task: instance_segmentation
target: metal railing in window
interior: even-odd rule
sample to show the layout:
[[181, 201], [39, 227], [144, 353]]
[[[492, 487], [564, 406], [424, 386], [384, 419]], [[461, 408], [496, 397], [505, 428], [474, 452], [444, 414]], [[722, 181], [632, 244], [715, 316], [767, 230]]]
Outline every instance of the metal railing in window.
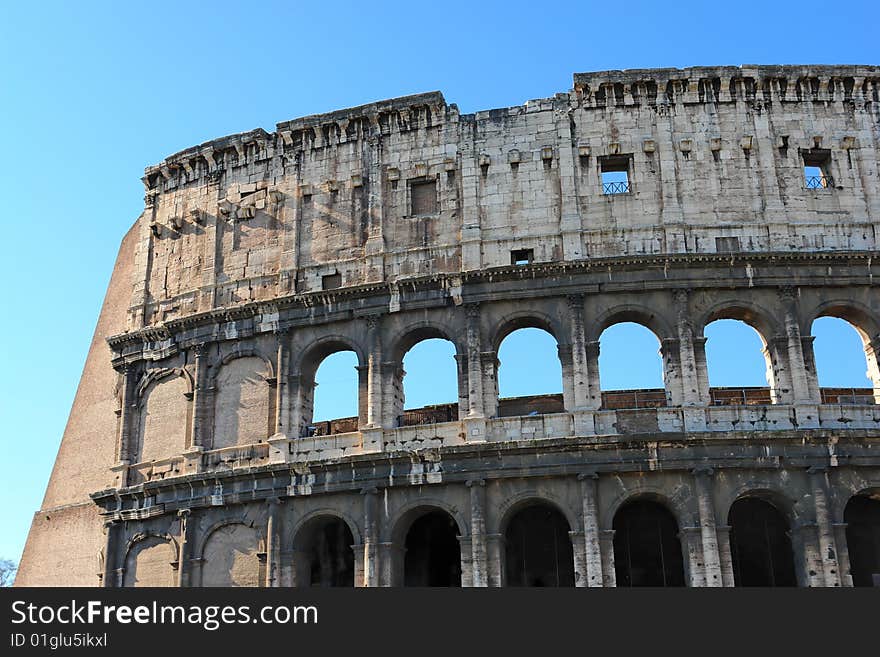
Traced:
[[629, 185], [628, 181], [622, 181], [620, 182], [610, 182], [602, 184], [603, 193], [604, 195], [623, 194], [629, 192]]
[[829, 176], [807, 176], [805, 179], [805, 184], [807, 189], [820, 189], [831, 188], [833, 185], [833, 179]]

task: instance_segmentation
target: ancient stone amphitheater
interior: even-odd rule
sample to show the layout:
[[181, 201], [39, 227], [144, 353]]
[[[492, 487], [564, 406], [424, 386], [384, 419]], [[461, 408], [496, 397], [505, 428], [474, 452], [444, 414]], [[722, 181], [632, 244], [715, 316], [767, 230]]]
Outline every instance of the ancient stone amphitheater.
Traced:
[[[145, 170], [145, 208], [123, 242], [42, 509], [34, 517], [17, 583], [120, 586], [519, 585], [853, 586], [880, 582], [880, 297], [873, 280], [880, 220], [880, 68], [858, 66], [748, 66], [576, 73], [572, 91], [513, 107], [463, 115], [436, 91], [290, 121], [188, 148]], [[556, 339], [563, 378], [562, 395], [498, 400], [498, 347], [507, 334], [524, 327], [545, 329]], [[665, 389], [602, 392], [598, 372], [599, 336], [620, 321], [642, 323], [660, 340]], [[762, 335], [768, 387], [710, 388], [703, 328], [717, 319], [741, 319]], [[844, 318], [861, 334], [873, 390], [820, 388], [810, 332], [814, 318]], [[403, 357], [417, 342], [443, 337], [456, 347], [458, 403], [411, 410], [403, 399]], [[322, 360], [341, 349], [357, 354], [358, 416], [313, 423], [315, 373]]]

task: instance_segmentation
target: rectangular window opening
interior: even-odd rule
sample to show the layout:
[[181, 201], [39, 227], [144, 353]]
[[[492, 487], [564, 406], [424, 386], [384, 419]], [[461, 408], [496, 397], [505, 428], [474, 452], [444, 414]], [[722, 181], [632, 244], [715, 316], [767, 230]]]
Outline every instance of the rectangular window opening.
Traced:
[[339, 288], [342, 286], [342, 279], [341, 274], [337, 272], [337, 273], [330, 274], [322, 276], [322, 289], [327, 290]]
[[432, 178], [431, 180], [410, 181], [411, 216], [415, 216], [432, 215], [437, 214], [438, 210], [436, 181]]
[[804, 179], [804, 184], [807, 189], [823, 189], [833, 187], [833, 183], [830, 173], [830, 151], [826, 149], [812, 149], [808, 151], [802, 151]]
[[606, 195], [625, 194], [630, 192], [630, 182], [629, 178], [630, 160], [630, 156], [608, 156], [599, 158], [602, 187], [602, 193]]
[[526, 265], [531, 264], [534, 260], [534, 253], [533, 249], [511, 250], [511, 265]]

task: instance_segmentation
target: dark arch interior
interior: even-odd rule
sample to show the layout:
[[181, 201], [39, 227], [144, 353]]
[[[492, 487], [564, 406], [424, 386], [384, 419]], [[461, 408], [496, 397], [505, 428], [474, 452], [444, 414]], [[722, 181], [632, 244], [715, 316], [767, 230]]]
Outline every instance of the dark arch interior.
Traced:
[[406, 536], [404, 568], [404, 586], [456, 587], [461, 586], [461, 556], [457, 524], [450, 515], [442, 511], [432, 511], [423, 515], [413, 522]]
[[844, 513], [844, 520], [847, 524], [846, 533], [853, 585], [859, 587], [880, 586], [880, 501], [860, 494], [850, 499]]
[[730, 544], [735, 584], [739, 586], [765, 586], [769, 587], [796, 586], [796, 577], [788, 524], [782, 513], [772, 504], [757, 498], [741, 498], [731, 506], [728, 518], [730, 528]]
[[567, 520], [557, 509], [545, 504], [536, 504], [523, 509], [513, 516], [505, 533], [505, 561], [506, 584], [512, 586], [547, 587], [574, 586], [574, 574], [573, 553]]
[[308, 556], [309, 582], [311, 586], [330, 587], [354, 587], [354, 556], [352, 547], [354, 540], [351, 531], [345, 522], [338, 518], [327, 518], [314, 522], [305, 547]]
[[615, 515], [613, 524], [615, 565], [617, 586], [685, 586], [683, 559], [676, 520], [668, 509], [656, 502], [641, 500], [625, 504]]

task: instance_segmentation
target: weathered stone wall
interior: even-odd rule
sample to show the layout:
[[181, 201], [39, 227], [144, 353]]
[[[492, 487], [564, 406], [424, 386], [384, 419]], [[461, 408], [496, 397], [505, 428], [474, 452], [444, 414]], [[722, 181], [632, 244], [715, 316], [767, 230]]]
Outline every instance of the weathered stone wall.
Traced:
[[[878, 495], [880, 401], [880, 299], [873, 281], [880, 200], [877, 163], [880, 140], [880, 69], [864, 67], [747, 67], [577, 74], [573, 91], [517, 107], [462, 116], [437, 93], [377, 103], [228, 137], [177, 154], [145, 172], [146, 210], [124, 242], [44, 505], [35, 518], [17, 583], [299, 585], [307, 582], [298, 529], [341, 517], [352, 534], [356, 584], [401, 585], [407, 528], [427, 509], [445, 510], [458, 526], [463, 584], [505, 584], [503, 539], [512, 514], [540, 500], [567, 519], [578, 585], [614, 585], [613, 519], [620, 506], [631, 499], [656, 499], [675, 515], [689, 585], [732, 585], [726, 523], [731, 503], [746, 496], [770, 499], [788, 520], [800, 585], [848, 584], [843, 508], [853, 495]], [[647, 406], [605, 403], [598, 376], [599, 338], [605, 328], [622, 321], [641, 322], [660, 339], [665, 386]], [[703, 327], [727, 317], [753, 325], [764, 341], [769, 387], [749, 403], [720, 405], [708, 382]], [[524, 326], [545, 329], [557, 340], [564, 392], [527, 416], [521, 401], [498, 402], [498, 347], [509, 333]], [[459, 395], [455, 419], [403, 427], [403, 356], [416, 342], [436, 336], [454, 343]], [[816, 374], [809, 327], [820, 316], [842, 317], [859, 329], [873, 388], [846, 405], [822, 392]], [[323, 358], [344, 348], [358, 359], [358, 416], [341, 434], [311, 436], [315, 371]], [[626, 192], [603, 194], [602, 167], [627, 168]], [[805, 185], [803, 166], [821, 157], [825, 187]], [[69, 546], [73, 572], [57, 557]]]

